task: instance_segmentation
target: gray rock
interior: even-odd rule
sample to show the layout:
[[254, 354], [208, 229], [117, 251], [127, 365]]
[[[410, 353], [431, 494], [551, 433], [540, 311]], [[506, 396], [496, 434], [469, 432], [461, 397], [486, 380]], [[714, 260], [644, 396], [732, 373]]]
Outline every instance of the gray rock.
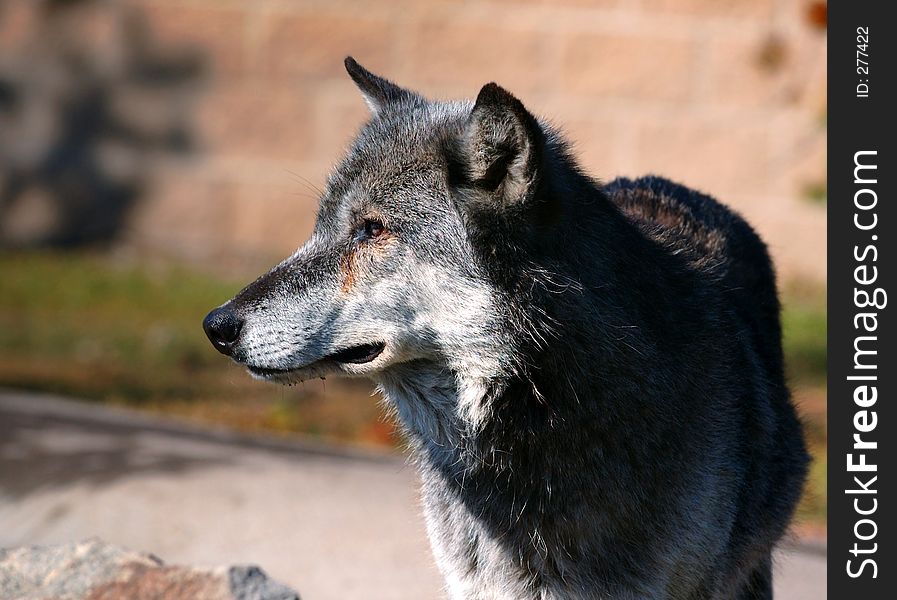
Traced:
[[269, 578], [261, 569], [255, 566], [234, 566], [229, 569], [229, 579], [231, 593], [236, 600], [300, 600], [298, 594], [290, 588]]
[[124, 598], [139, 600], [299, 600], [299, 595], [289, 588], [269, 578], [260, 568], [253, 566], [238, 566], [207, 569], [167, 565], [153, 555], [135, 552], [111, 545], [97, 539], [91, 539], [83, 542], [53, 546], [34, 546], [0, 550], [0, 600], [118, 600]]

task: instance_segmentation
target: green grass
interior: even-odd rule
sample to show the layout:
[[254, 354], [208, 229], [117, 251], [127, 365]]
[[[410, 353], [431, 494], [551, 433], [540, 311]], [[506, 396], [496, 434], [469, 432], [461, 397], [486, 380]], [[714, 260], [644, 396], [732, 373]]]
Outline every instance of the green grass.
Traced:
[[380, 411], [364, 386], [342, 382], [313, 382], [287, 389], [255, 381], [230, 360], [212, 350], [201, 328], [202, 317], [212, 308], [227, 300], [245, 283], [220, 279], [178, 266], [142, 266], [88, 254], [30, 253], [0, 254], [0, 386], [62, 393], [112, 404], [121, 404], [249, 430], [313, 433], [339, 440], [389, 444], [393, 434], [391, 426], [379, 420]]
[[807, 441], [813, 460], [796, 521], [812, 529], [824, 527], [827, 511], [827, 447], [826, 414], [827, 309], [825, 289], [821, 285], [804, 282], [792, 282], [783, 289], [783, 308], [782, 315], [783, 343], [788, 379], [803, 420]]
[[[201, 319], [211, 309], [232, 296], [246, 280], [231, 281], [178, 266], [152, 266], [116, 261], [99, 255], [44, 253], [0, 254], [0, 386], [62, 393], [112, 404], [121, 404], [245, 430], [304, 433], [344, 441], [383, 444], [395, 443], [394, 427], [384, 419], [366, 384], [338, 381], [312, 382], [293, 388], [281, 388], [253, 380], [240, 368], [212, 350], [201, 329]], [[824, 291], [817, 286], [794, 284], [784, 289], [783, 334], [789, 379], [805, 421], [809, 443], [815, 459], [799, 518], [808, 523], [824, 522], [826, 508], [825, 485], [825, 430], [826, 308]]]
[[[47, 378], [33, 381], [23, 372], [17, 383], [60, 389], [107, 399], [114, 398], [137, 403], [157, 397], [187, 398], [198, 393], [192, 377], [214, 367], [218, 358], [202, 345], [200, 323], [205, 310], [228, 298], [239, 287], [178, 268], [149, 270], [117, 265], [95, 257], [36, 254], [0, 256], [0, 294], [3, 309], [0, 319], [0, 349], [6, 363], [27, 364]], [[5, 382], [16, 378], [9, 368], [3, 368]]]
[[782, 316], [783, 346], [789, 378], [793, 385], [824, 385], [826, 377], [827, 345], [827, 312], [825, 290], [818, 286], [807, 284], [794, 284], [785, 287]]

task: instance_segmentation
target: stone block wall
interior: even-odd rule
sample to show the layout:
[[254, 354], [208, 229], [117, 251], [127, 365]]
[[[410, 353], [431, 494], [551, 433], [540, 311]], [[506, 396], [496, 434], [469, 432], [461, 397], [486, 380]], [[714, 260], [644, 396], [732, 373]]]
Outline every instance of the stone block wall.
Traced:
[[494, 80], [516, 93], [530, 109], [566, 129], [588, 171], [602, 179], [657, 173], [713, 194], [742, 212], [766, 238], [785, 278], [825, 279], [825, 204], [811, 199], [825, 183], [825, 3], [802, 0], [394, 0], [135, 0], [155, 37], [165, 44], [194, 46], [210, 65], [191, 115], [199, 150], [190, 157], [166, 160], [145, 197], [130, 218], [125, 239], [140, 248], [199, 259], [240, 258], [260, 266], [294, 249], [311, 230], [317, 195], [328, 170], [366, 116], [366, 108], [343, 70], [342, 59], [350, 54], [372, 70], [433, 97], [474, 97], [482, 84]]

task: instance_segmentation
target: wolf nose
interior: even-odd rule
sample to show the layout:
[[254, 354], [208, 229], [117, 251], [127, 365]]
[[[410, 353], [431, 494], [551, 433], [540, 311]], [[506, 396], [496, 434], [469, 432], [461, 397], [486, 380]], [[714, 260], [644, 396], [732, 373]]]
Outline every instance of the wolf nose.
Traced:
[[209, 313], [203, 321], [203, 328], [207, 336], [217, 350], [222, 353], [229, 355], [232, 351], [235, 344], [239, 336], [243, 323], [232, 311], [224, 308], [216, 308]]

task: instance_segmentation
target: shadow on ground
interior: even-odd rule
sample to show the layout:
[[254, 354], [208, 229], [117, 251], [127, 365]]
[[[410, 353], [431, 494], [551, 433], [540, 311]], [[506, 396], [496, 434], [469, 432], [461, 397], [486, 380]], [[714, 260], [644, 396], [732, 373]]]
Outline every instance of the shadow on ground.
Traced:
[[75, 483], [95, 487], [107, 484], [123, 477], [132, 477], [151, 473], [169, 475], [185, 474], [193, 469], [224, 465], [229, 460], [211, 456], [193, 457], [178, 451], [170, 451], [160, 448], [149, 448], [139, 442], [140, 428], [119, 425], [115, 426], [96, 423], [73, 423], [68, 419], [51, 416], [10, 413], [0, 409], [0, 460], [2, 464], [0, 487], [4, 493], [20, 500], [35, 492], [57, 487], [67, 487]]

